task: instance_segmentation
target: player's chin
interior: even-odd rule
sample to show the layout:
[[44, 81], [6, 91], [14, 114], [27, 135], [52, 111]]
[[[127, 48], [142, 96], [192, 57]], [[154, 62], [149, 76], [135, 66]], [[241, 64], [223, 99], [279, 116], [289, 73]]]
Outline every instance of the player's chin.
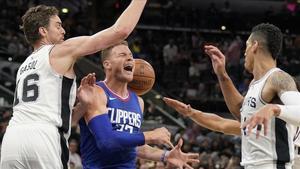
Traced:
[[244, 64], [244, 68], [247, 69], [249, 66], [245, 60]]
[[250, 73], [253, 71], [251, 69], [250, 66], [245, 63], [244, 66], [245, 70]]
[[127, 82], [131, 82], [133, 79], [133, 74], [128, 73], [124, 73], [122, 76], [123, 81]]
[[126, 79], [126, 82], [130, 82], [133, 81], [133, 75], [129, 76], [128, 76], [124, 79]]
[[59, 39], [57, 43], [59, 44], [64, 42], [64, 39]]

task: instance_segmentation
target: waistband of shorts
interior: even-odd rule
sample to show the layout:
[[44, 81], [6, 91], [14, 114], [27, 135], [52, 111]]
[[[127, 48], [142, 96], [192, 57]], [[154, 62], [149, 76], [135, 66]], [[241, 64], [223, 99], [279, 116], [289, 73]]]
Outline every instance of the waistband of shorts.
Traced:
[[9, 123], [8, 128], [19, 127], [47, 127], [54, 128], [58, 129], [58, 127], [53, 124], [46, 122], [41, 121], [37, 121], [35, 122], [25, 122], [21, 124], [19, 123], [17, 124]]

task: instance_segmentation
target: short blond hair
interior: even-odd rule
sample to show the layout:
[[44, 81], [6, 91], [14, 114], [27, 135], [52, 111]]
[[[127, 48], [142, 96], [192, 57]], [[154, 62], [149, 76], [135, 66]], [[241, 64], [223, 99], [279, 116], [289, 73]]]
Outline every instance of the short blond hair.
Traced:
[[122, 41], [116, 44], [105, 49], [101, 51], [101, 64], [103, 64], [103, 63], [110, 55], [112, 50], [115, 46], [122, 45], [128, 46], [128, 42], [124, 40], [125, 41]]

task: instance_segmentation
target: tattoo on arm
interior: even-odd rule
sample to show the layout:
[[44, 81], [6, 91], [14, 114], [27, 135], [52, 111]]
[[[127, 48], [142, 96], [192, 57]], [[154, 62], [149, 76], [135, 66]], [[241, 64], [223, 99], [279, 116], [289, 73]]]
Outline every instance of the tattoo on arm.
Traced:
[[271, 79], [271, 84], [274, 88], [276, 91], [278, 96], [280, 96], [283, 92], [288, 91], [297, 91], [296, 83], [295, 82], [293, 78], [288, 74], [280, 71], [281, 72], [277, 72], [272, 75], [270, 81]]

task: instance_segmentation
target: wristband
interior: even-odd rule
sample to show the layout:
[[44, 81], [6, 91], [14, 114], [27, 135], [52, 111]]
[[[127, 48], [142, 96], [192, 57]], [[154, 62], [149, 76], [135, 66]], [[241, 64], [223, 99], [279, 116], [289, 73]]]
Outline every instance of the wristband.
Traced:
[[169, 156], [170, 152], [171, 151], [164, 150], [164, 151], [160, 159], [161, 162], [166, 162], [166, 158]]

